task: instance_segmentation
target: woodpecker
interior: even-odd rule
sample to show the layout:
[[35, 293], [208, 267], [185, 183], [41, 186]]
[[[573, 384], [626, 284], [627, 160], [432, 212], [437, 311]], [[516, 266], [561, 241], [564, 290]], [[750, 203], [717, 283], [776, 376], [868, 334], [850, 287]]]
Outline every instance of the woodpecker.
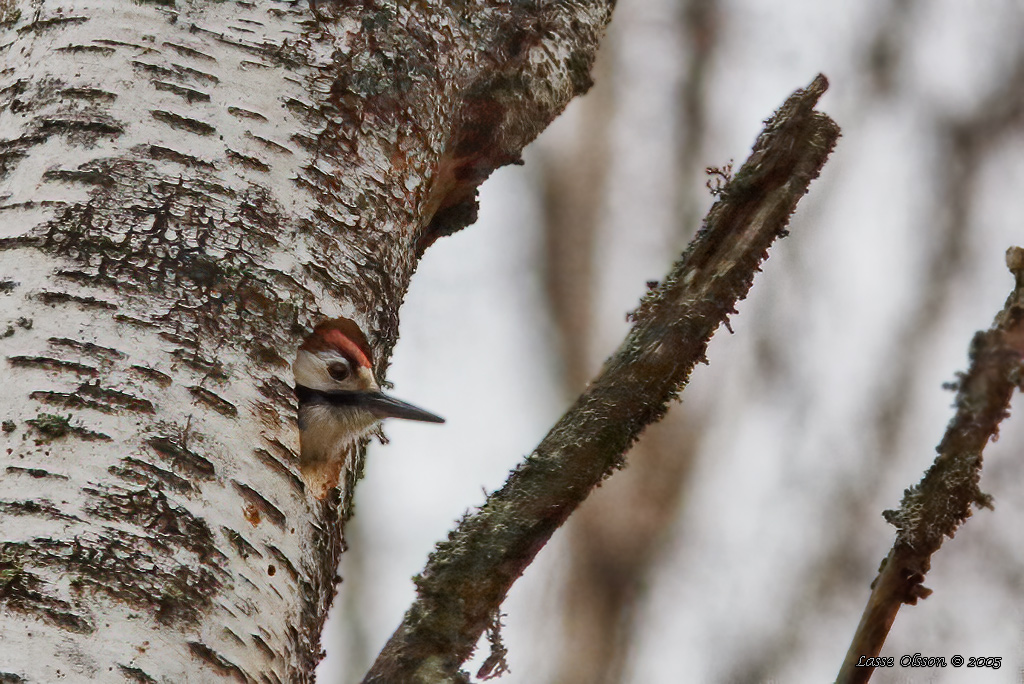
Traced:
[[444, 423], [444, 418], [382, 393], [375, 377], [371, 351], [366, 337], [355, 322], [345, 317], [321, 322], [299, 348], [293, 367], [300, 434], [300, 470], [307, 485], [317, 499], [323, 499], [338, 483], [343, 470], [349, 463], [360, 440], [369, 433], [386, 417], [437, 423]]

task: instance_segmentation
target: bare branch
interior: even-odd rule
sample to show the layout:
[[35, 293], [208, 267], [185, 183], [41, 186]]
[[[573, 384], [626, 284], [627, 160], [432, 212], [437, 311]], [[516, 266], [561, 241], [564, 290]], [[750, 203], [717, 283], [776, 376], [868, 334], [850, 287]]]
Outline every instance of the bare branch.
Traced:
[[991, 507], [990, 497], [978, 488], [984, 447], [998, 432], [999, 424], [1008, 414], [1009, 402], [1014, 388], [1020, 386], [1024, 345], [1024, 250], [1014, 247], [1007, 251], [1007, 264], [1016, 277], [1016, 286], [990, 329], [976, 334], [970, 346], [970, 368], [957, 382], [956, 413], [937, 448], [938, 456], [919, 484], [906, 490], [899, 511], [885, 511], [885, 518], [898, 529], [895, 542], [872, 585], [872, 591], [837, 680], [838, 684], [866, 683], [875, 668], [865, 665], [878, 655], [902, 603], [913, 604], [932, 593], [921, 584], [930, 567], [930, 558], [972, 513], [972, 506]]
[[635, 323], [627, 338], [596, 379], [526, 460], [513, 472], [504, 487], [490, 496], [481, 510], [463, 519], [447, 541], [440, 543], [416, 581], [419, 596], [365, 678], [365, 682], [467, 682], [460, 670], [512, 585], [559, 526], [599, 482], [624, 464], [624, 455], [645, 426], [661, 418], [705, 352], [710, 337], [747, 292], [770, 244], [784, 233], [791, 214], [832, 150], [840, 132], [834, 121], [813, 109], [828, 83], [820, 74], [807, 89], [795, 92], [767, 123], [749, 158], [710, 211], [701, 230], [660, 287], [648, 294], [632, 317]]

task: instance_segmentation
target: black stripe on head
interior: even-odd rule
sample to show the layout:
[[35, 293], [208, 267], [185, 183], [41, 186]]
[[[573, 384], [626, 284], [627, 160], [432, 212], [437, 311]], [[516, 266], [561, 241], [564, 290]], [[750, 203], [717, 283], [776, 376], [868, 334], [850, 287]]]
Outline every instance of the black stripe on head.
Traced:
[[297, 385], [294, 390], [300, 406], [307, 405], [354, 406], [360, 404], [365, 393], [358, 391], [333, 390], [327, 391], [314, 389], [301, 385]]

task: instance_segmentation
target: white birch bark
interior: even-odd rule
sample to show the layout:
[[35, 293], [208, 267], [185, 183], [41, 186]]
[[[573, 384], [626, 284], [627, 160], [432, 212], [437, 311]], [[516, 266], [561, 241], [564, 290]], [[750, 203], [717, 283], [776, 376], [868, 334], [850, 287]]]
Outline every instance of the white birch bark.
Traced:
[[496, 167], [510, 162], [572, 96], [586, 90], [594, 49], [612, 8], [608, 2], [331, 3], [311, 9], [303, 1], [182, 2], [178, 0], [0, 0], [0, 420], [0, 681], [311, 682], [342, 543], [339, 501], [320, 504], [306, 494], [296, 472], [297, 427], [288, 366], [303, 335], [321, 317], [343, 315], [356, 319], [385, 360], [396, 340], [398, 308], [418, 259], [432, 241], [473, 221], [476, 186]]

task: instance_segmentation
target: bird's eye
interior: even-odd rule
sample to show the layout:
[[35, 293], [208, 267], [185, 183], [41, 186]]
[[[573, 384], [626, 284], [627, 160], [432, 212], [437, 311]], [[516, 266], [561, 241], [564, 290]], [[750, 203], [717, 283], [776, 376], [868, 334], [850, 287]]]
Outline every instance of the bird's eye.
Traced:
[[328, 372], [332, 379], [339, 382], [343, 381], [349, 377], [351, 373], [349, 365], [344, 362], [339, 361], [330, 363], [327, 366]]

